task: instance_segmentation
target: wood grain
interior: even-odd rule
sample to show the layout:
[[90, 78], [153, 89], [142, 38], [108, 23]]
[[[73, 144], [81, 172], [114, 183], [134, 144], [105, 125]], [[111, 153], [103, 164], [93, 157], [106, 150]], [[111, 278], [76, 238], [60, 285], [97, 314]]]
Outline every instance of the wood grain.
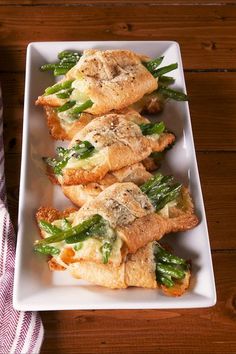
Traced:
[[96, 6], [18, 6], [16, 11], [14, 6], [1, 6], [0, 11], [1, 25], [0, 30], [1, 44], [0, 69], [7, 71], [23, 71], [25, 64], [25, 50], [28, 43], [33, 41], [100, 40], [175, 40], [180, 43], [185, 67], [189, 69], [208, 68], [217, 68], [236, 69], [235, 61], [236, 43], [236, 7], [232, 5], [226, 6], [155, 6], [151, 7], [142, 4], [135, 6], [111, 6], [100, 7]]
[[[197, 156], [201, 178], [207, 216], [211, 246], [213, 250], [224, 249], [236, 249], [235, 224], [235, 211], [236, 189], [236, 153], [218, 153], [214, 152], [208, 153], [199, 152]], [[19, 174], [20, 168], [20, 154], [7, 154], [6, 159], [6, 172], [8, 199], [12, 219], [16, 225], [17, 221], [18, 199]]]
[[216, 306], [208, 309], [172, 310], [136, 310], [128, 311], [124, 310], [110, 311], [69, 311], [43, 312], [42, 316], [46, 332], [45, 340], [41, 354], [48, 354], [53, 352], [70, 354], [79, 353], [125, 353], [144, 354], [168, 353], [179, 354], [189, 353], [193, 354], [198, 353], [210, 354], [236, 353], [236, 345], [235, 331], [236, 305], [235, 270], [236, 262], [234, 253], [223, 252], [213, 254], [214, 267], [218, 292], [218, 301]]
[[[190, 99], [189, 103], [195, 141], [197, 151], [236, 151], [236, 122], [235, 118], [236, 106], [236, 100], [233, 98], [236, 91], [236, 73], [225, 73], [219, 72], [204, 73], [186, 72], [185, 76], [188, 93]], [[19, 153], [21, 150], [21, 137], [23, 109], [24, 77], [24, 73], [0, 73], [0, 79], [2, 83], [3, 91], [4, 113], [5, 131], [4, 129], [5, 148], [8, 153]]]
[[26, 46], [30, 41], [133, 40], [175, 40], [180, 43], [186, 75], [186, 80], [199, 168], [206, 208], [216, 281], [218, 299], [216, 307], [206, 309], [174, 310], [91, 311], [58, 311], [42, 313], [45, 330], [45, 338], [41, 353], [92, 354], [124, 353], [131, 354], [213, 354], [236, 353], [236, 280], [235, 276], [236, 258], [235, 217], [236, 193], [236, 122], [235, 118], [236, 106], [235, 94], [236, 90], [236, 0], [140, 0], [119, 1], [85, 0], [0, 0], [0, 80], [3, 87], [4, 113], [4, 136], [6, 156], [6, 178], [10, 213], [16, 226], [20, 164], [25, 60]]
[[152, 0], [154, 1], [146, 0], [129, 0], [128, 2], [123, 0], [111, 0], [107, 1], [99, 0], [67, 0], [66, 2], [63, 0], [50, 0], [50, 4], [48, 0], [0, 0], [0, 6], [7, 5], [25, 5], [36, 6], [40, 5], [57, 6], [55, 5], [70, 6], [68, 5], [76, 6], [74, 5], [80, 6], [84, 5], [91, 6], [110, 6], [112, 3], [112, 6], [121, 6], [128, 5], [126, 6], [134, 5], [132, 6], [143, 5], [147, 5], [151, 7], [155, 6], [166, 5], [176, 6], [183, 5], [198, 5], [200, 4], [204, 6], [214, 5], [223, 6], [228, 4], [232, 5], [236, 3], [235, 1], [211, 0], [179, 0], [175, 1], [169, 0]]

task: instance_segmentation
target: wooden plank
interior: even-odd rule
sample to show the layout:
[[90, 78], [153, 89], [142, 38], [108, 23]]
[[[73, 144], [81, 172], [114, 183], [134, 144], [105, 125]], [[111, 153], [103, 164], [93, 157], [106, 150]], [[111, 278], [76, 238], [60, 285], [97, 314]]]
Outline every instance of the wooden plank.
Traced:
[[[236, 108], [236, 100], [233, 98], [236, 91], [236, 73], [200, 73], [186, 72], [186, 83], [190, 100], [190, 108], [196, 147], [197, 151], [202, 151], [206, 150], [211, 151], [236, 151], [236, 138], [235, 140], [236, 124], [235, 116]], [[5, 131], [5, 148], [7, 152], [17, 153], [21, 151], [22, 113], [23, 96], [24, 92], [24, 73], [1, 73], [1, 77], [3, 92]]]
[[190, 100], [189, 103], [194, 137], [197, 150], [224, 150], [226, 151], [235, 150], [236, 146], [236, 141], [235, 137], [236, 127], [235, 113], [236, 109], [236, 100], [233, 99], [236, 89], [236, 73], [185, 73], [186, 84]]
[[[213, 250], [222, 249], [236, 249], [235, 226], [235, 211], [236, 189], [236, 153], [204, 153], [200, 152], [198, 155], [198, 160], [204, 197], [209, 230], [211, 245]], [[20, 168], [20, 154], [6, 154], [6, 175], [8, 198], [11, 215], [15, 225], [17, 221], [18, 199], [19, 174]]]
[[127, 1], [121, 0], [111, 0], [107, 1], [99, 0], [67, 0], [65, 5], [65, 0], [51, 0], [53, 1], [45, 0], [19, 0], [21, 1], [13, 0], [0, 0], [0, 6], [7, 5], [32, 5], [30, 6], [47, 5], [52, 6], [61, 5], [66, 6], [73, 5], [82, 6], [80, 5], [108, 6], [111, 4], [114, 6], [129, 5], [127, 6], [134, 5], [134, 6], [141, 5], [148, 5], [151, 7], [156, 6], [167, 5], [171, 6], [188, 5], [188, 6], [193, 5], [201, 5], [205, 6], [214, 5], [223, 6], [236, 4], [235, 0], [231, 1], [223, 0], [206, 0], [208, 1], [202, 0], [179, 0], [175, 1], [169, 0], [152, 0], [154, 1], [146, 0], [142, 0], [137, 2], [137, 0], [131, 0]]
[[16, 8], [12, 6], [2, 6], [0, 10], [1, 24], [1, 48], [0, 67], [7, 71], [15, 71], [24, 70], [25, 60], [25, 50], [28, 43], [32, 41], [101, 40], [177, 40], [181, 46], [185, 68], [197, 69], [202, 68], [235, 68], [236, 36], [236, 7], [232, 5], [226, 6], [155, 6], [151, 7], [146, 5], [128, 6], [111, 6], [100, 7], [94, 6], [57, 6], [53, 7], [43, 6], [20, 6]]
[[235, 274], [235, 253], [225, 253], [213, 254], [216, 281], [218, 292], [218, 301], [215, 307], [206, 309], [174, 310], [154, 310], [80, 311], [65, 311], [43, 312], [42, 316], [45, 329], [45, 338], [41, 353], [46, 354], [54, 352], [71, 354], [80, 353], [98, 354], [113, 353], [154, 354], [159, 353], [188, 354], [236, 353], [236, 340], [235, 333], [236, 329], [235, 314], [236, 285]]
[[226, 249], [235, 248], [236, 244], [235, 239], [235, 232], [234, 219], [236, 203], [236, 153], [198, 153], [197, 155], [205, 205], [211, 245], [213, 249]]

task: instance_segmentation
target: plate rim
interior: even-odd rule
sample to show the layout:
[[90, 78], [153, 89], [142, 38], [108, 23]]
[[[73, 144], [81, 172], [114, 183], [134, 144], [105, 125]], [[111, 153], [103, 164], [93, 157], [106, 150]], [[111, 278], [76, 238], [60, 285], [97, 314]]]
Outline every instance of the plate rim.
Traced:
[[19, 298], [18, 294], [19, 290], [21, 252], [23, 237], [20, 226], [24, 217], [23, 215], [24, 193], [26, 181], [27, 151], [29, 143], [29, 108], [32, 103], [29, 99], [30, 71], [32, 58], [31, 51], [35, 46], [44, 46], [48, 44], [56, 44], [66, 45], [84, 43], [88, 44], [93, 43], [109, 45], [123, 43], [129, 44], [136, 43], [150, 43], [175, 45], [178, 52], [179, 61], [178, 63], [180, 72], [183, 79], [183, 87], [186, 91], [186, 85], [179, 42], [175, 41], [158, 41], [154, 40], [148, 41], [143, 40], [127, 41], [117, 40], [119, 41], [52, 41], [32, 42], [27, 45], [26, 63], [24, 108], [23, 120], [22, 143], [21, 169], [20, 176], [19, 200], [18, 215], [18, 224], [17, 243], [15, 261], [14, 283], [13, 294], [13, 307], [17, 310], [31, 310], [35, 311], [52, 310], [109, 309], [166, 309], [189, 308], [201, 308], [215, 306], [217, 299], [215, 281], [209, 236], [204, 203], [200, 179], [193, 134], [190, 111], [188, 102], [186, 102], [186, 110], [189, 128], [192, 152], [192, 157], [194, 160], [194, 164], [196, 171], [196, 177], [200, 193], [199, 197], [202, 205], [201, 216], [206, 228], [207, 248], [212, 284], [211, 292], [212, 296], [210, 297], [205, 297], [205, 301], [200, 304], [202, 305], [192, 303], [190, 307], [180, 303], [175, 306], [171, 306], [167, 303], [162, 305], [156, 300], [156, 306], [149, 306], [145, 303], [131, 306], [129, 303], [125, 307], [123, 302], [121, 307], [109, 304], [111, 306], [102, 306], [94, 304], [92, 306], [65, 306], [62, 309], [60, 305], [52, 307], [50, 306], [40, 306], [31, 304], [27, 304]]

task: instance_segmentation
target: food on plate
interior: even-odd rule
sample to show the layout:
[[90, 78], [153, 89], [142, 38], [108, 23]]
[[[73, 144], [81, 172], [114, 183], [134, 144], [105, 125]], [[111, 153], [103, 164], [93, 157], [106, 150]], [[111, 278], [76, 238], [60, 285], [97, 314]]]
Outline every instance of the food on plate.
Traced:
[[104, 114], [115, 109], [122, 109], [141, 99], [146, 93], [150, 93], [157, 89], [157, 80], [142, 63], [142, 58], [138, 55], [131, 51], [125, 50], [109, 50], [105, 51], [90, 49], [84, 51], [77, 64], [68, 71], [61, 82], [47, 89], [43, 95], [39, 97], [36, 103], [43, 105], [48, 105], [61, 108], [67, 104], [70, 108], [70, 114], [75, 115], [82, 112], [80, 107], [84, 104], [83, 109], [92, 114], [99, 115]]
[[61, 147], [57, 148], [58, 158], [44, 158], [45, 162], [50, 166], [48, 173], [52, 178], [56, 178], [61, 185], [65, 185], [86, 184], [100, 180], [110, 171], [115, 171], [143, 160], [149, 156], [153, 151], [161, 151], [172, 144], [176, 137], [171, 133], [167, 132], [163, 122], [155, 123], [151, 123], [137, 113], [121, 114], [114, 113], [103, 116], [94, 119], [78, 132], [74, 137], [67, 150]]
[[171, 176], [163, 176], [160, 172], [153, 176], [150, 172], [156, 169], [160, 162], [163, 152], [172, 146], [175, 140], [175, 135], [167, 130], [163, 121], [153, 122], [139, 114], [143, 112], [153, 114], [161, 111], [167, 99], [182, 101], [188, 100], [186, 95], [169, 87], [175, 80], [166, 74], [178, 67], [177, 63], [160, 67], [164, 57], [151, 58], [126, 50], [109, 50], [87, 49], [83, 53], [64, 51], [58, 54], [58, 62], [46, 64], [40, 68], [44, 71], [53, 71], [54, 76], [61, 76], [59, 81], [45, 90], [44, 94], [38, 97], [36, 104], [44, 106], [50, 133], [53, 138], [59, 140], [70, 140], [68, 147], [57, 147], [57, 158], [43, 157], [47, 167], [47, 173], [52, 182], [60, 184], [64, 194], [79, 208], [69, 208], [61, 212], [51, 207], [40, 207], [36, 215], [41, 237], [33, 244], [36, 252], [50, 256], [48, 263], [50, 270], [67, 270], [73, 277], [86, 280], [92, 283], [113, 289], [120, 289], [132, 286], [154, 289], [159, 287], [168, 296], [180, 296], [189, 288], [191, 274], [190, 265], [186, 260], [174, 255], [157, 242], [167, 233], [189, 230], [197, 225], [198, 221], [189, 191]]
[[84, 112], [94, 115], [101, 115], [109, 112], [113, 110], [120, 110], [132, 105], [133, 108], [139, 112], [152, 113], [156, 113], [162, 110], [164, 105], [165, 100], [170, 98], [182, 101], [187, 100], [187, 96], [183, 93], [178, 91], [169, 89], [167, 86], [174, 83], [174, 79], [165, 75], [166, 73], [176, 69], [178, 67], [177, 63], [159, 68], [164, 57], [159, 57], [152, 60], [147, 57], [138, 55], [133, 52], [125, 50], [109, 50], [105, 51], [95, 50], [85, 50], [82, 56], [76, 52], [62, 51], [58, 56], [60, 63], [46, 64], [41, 67], [42, 71], [53, 70], [55, 75], [65, 75], [61, 81], [52, 86], [47, 88], [42, 96], [37, 99], [36, 104], [44, 105], [50, 132], [53, 138], [61, 140], [67, 139], [71, 139], [76, 131], [79, 122]]
[[88, 201], [93, 199], [101, 193], [105, 189], [113, 184], [117, 182], [132, 182], [139, 186], [145, 182], [152, 177], [151, 173], [147, 171], [143, 164], [144, 163], [137, 163], [130, 166], [125, 167], [116, 171], [111, 172], [107, 173], [103, 179], [99, 181], [86, 184], [75, 185], [67, 186], [63, 185], [62, 188], [63, 193], [76, 205], [80, 207]]
[[65, 75], [72, 67], [76, 65], [82, 55], [78, 52], [65, 50], [59, 53], [58, 54], [58, 62], [56, 63], [49, 63], [42, 65], [40, 69], [43, 71], [53, 71], [54, 76], [58, 76]]
[[43, 239], [35, 241], [35, 249], [39, 252], [53, 255], [53, 262], [63, 266], [81, 261], [89, 261], [119, 266], [125, 258], [128, 253], [135, 253], [140, 248], [152, 241], [161, 239], [167, 233], [187, 230], [197, 225], [198, 219], [194, 212], [193, 204], [188, 190], [180, 184], [175, 182], [173, 177], [158, 174], [147, 181], [140, 187], [131, 182], [115, 183], [103, 191], [94, 199], [86, 203], [76, 212], [69, 212], [67, 216], [63, 212], [62, 216], [52, 208], [40, 208], [36, 216]]
[[98, 264], [94, 262], [81, 261], [77, 263], [72, 263], [67, 268], [74, 278], [86, 280], [97, 285], [103, 286], [114, 289], [126, 288], [131, 286], [135, 287], [150, 288], [154, 289], [159, 287], [166, 295], [173, 296], [181, 296], [189, 288], [191, 272], [190, 269], [190, 264], [182, 258], [178, 257], [167, 251], [158, 242], [151, 242], [140, 249], [134, 254], [128, 254], [123, 263], [118, 267], [114, 267], [111, 265]]
[[[152, 153], [149, 157], [143, 160], [142, 162], [127, 166], [115, 171], [107, 173], [102, 180], [97, 181], [86, 184], [70, 185], [62, 185], [62, 190], [66, 197], [70, 199], [74, 204], [80, 207], [85, 203], [90, 200], [94, 198], [105, 189], [114, 183], [119, 182], [132, 182], [139, 186], [145, 182], [152, 177], [151, 172], [157, 170], [160, 166], [160, 161], [162, 158], [162, 153]], [[53, 178], [52, 180], [53, 184], [55, 182]]]
[[96, 117], [88, 113], [84, 112], [81, 113], [79, 119], [72, 120], [67, 118], [65, 119], [63, 118], [64, 114], [58, 115], [58, 113], [56, 109], [50, 106], [45, 106], [44, 108], [46, 116], [49, 132], [52, 138], [56, 140], [71, 140], [77, 132], [83, 128], [86, 125], [93, 119]]

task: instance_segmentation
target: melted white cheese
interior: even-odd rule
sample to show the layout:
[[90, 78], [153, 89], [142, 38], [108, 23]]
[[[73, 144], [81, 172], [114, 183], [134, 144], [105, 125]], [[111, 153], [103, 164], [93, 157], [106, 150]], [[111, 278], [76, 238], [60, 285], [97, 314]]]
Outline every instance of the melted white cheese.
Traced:
[[[92, 237], [80, 242], [81, 247], [77, 250], [76, 249], [77, 243], [72, 244], [68, 244], [64, 241], [53, 243], [49, 245], [56, 247], [60, 250], [60, 254], [52, 256], [57, 262], [59, 264], [66, 268], [69, 266], [63, 262], [61, 258], [61, 252], [66, 248], [73, 248], [75, 253], [74, 258], [92, 261], [96, 261], [102, 263], [102, 254], [100, 250], [102, 245], [102, 239]], [[109, 261], [115, 264], [120, 264], [121, 260], [121, 249], [123, 242], [118, 236], [113, 245], [110, 257], [109, 256]], [[59, 219], [52, 222], [52, 224], [60, 228], [64, 219]], [[76, 212], [71, 214], [66, 218], [71, 224], [75, 218]], [[107, 226], [106, 234], [112, 237], [114, 233], [113, 229]], [[44, 231], [44, 237], [46, 238], [52, 236]]]
[[94, 153], [93, 155], [85, 159], [80, 159], [82, 160], [77, 159], [74, 157], [70, 158], [65, 168], [78, 169], [90, 170], [97, 166], [102, 165], [106, 160], [107, 155], [105, 149]]
[[168, 218], [169, 216], [169, 210], [170, 208], [175, 206], [177, 205], [177, 201], [175, 200], [174, 200], [170, 202], [165, 205], [164, 208], [163, 208], [157, 212], [160, 214], [161, 214], [161, 216]]
[[150, 134], [152, 135], [148, 135], [147, 137], [152, 140], [154, 141], [159, 140], [160, 136], [159, 134]]

